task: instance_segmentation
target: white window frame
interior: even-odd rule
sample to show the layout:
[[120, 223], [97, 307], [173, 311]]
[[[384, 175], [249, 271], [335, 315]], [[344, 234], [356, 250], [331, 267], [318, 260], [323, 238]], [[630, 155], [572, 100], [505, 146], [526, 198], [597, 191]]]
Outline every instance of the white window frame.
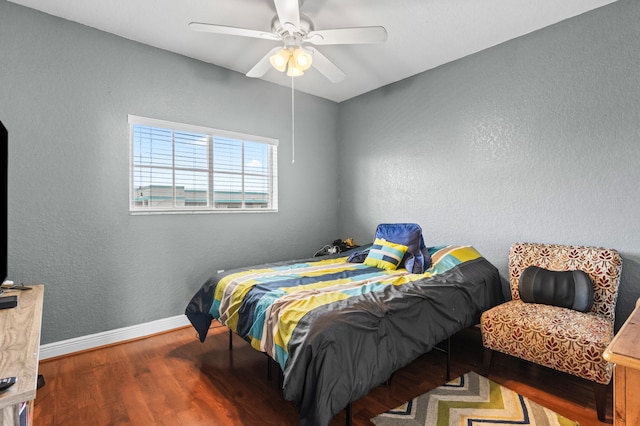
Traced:
[[[277, 139], [223, 130], [144, 117], [128, 115], [130, 147], [129, 161], [130, 170], [129, 189], [129, 208], [130, 214], [161, 214], [184, 213], [229, 213], [252, 212], [278, 212], [278, 172], [277, 149], [279, 143]], [[153, 167], [148, 165], [142, 166], [136, 163], [134, 141], [134, 125], [147, 126], [171, 131], [172, 137], [172, 145], [176, 145], [173, 136], [174, 132], [186, 132], [206, 135], [208, 146], [207, 170], [208, 176], [207, 206], [190, 205], [186, 206], [176, 202], [179, 197], [176, 181], [176, 170], [181, 170], [175, 166], [175, 149], [172, 153], [172, 167], [163, 167], [170, 172], [172, 177], [172, 184], [164, 189], [172, 195], [172, 200], [156, 206], [142, 204], [141, 198], [143, 187], [136, 188], [136, 170]], [[242, 142], [242, 152], [238, 166], [242, 172], [226, 173], [241, 176], [242, 190], [233, 192], [239, 194], [240, 200], [233, 200], [234, 205], [240, 203], [240, 207], [216, 207], [214, 173], [221, 173], [214, 168], [214, 140], [221, 138]], [[252, 203], [246, 199], [250, 191], [245, 185], [245, 177], [251, 177], [251, 173], [247, 172], [244, 163], [245, 158], [244, 151], [245, 142], [262, 144], [267, 145], [268, 169], [267, 179], [268, 183], [268, 191], [259, 193], [269, 196], [267, 203]], [[155, 184], [152, 183], [145, 188], [150, 191]], [[266, 177], [262, 173], [261, 178]]]

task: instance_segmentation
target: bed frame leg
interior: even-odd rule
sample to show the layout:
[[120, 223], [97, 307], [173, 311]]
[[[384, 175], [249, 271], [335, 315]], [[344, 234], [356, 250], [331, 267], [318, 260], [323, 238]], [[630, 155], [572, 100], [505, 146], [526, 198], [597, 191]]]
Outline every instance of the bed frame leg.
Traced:
[[272, 366], [271, 359], [268, 355], [264, 354], [266, 355], [267, 363], [267, 380], [270, 381], [272, 380]]
[[433, 349], [446, 354], [446, 380], [447, 382], [451, 380], [451, 373], [450, 375], [451, 369], [451, 340], [449, 336], [446, 341], [446, 348], [442, 348], [442, 347], [436, 345]]
[[447, 340], [446, 361], [446, 380], [448, 383], [451, 379], [451, 343], [450, 336]]
[[351, 426], [352, 424], [352, 404], [353, 403], [349, 402], [345, 409], [346, 413], [346, 426]]
[[232, 333], [233, 333], [229, 328], [229, 350], [231, 351], [233, 349], [232, 340]]
[[395, 373], [394, 371], [393, 373], [391, 373], [390, 377], [386, 380], [384, 384], [386, 385], [384, 386], [389, 386], [392, 379]]

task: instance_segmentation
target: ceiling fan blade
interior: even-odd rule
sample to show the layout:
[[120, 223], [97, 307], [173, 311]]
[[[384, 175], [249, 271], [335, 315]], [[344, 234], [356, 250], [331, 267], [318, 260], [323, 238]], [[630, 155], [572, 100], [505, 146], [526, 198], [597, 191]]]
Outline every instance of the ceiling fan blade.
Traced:
[[215, 33], [218, 34], [239, 36], [265, 39], [270, 40], [281, 40], [280, 37], [270, 32], [249, 29], [227, 26], [212, 24], [195, 22], [191, 22], [189, 25], [190, 29], [195, 31]]
[[300, 16], [298, 0], [274, 0], [275, 5], [278, 18], [282, 27], [291, 34], [300, 30]]
[[387, 32], [385, 28], [381, 26], [374, 26], [370, 27], [359, 27], [311, 31], [304, 39], [304, 41], [317, 45], [357, 44], [380, 43], [387, 41]]
[[311, 54], [312, 58], [312, 65], [330, 81], [333, 83], [341, 82], [347, 75], [341, 70], [332, 62], [318, 51], [311, 47], [305, 47], [305, 50]]
[[250, 70], [246, 74], [246, 76], [254, 78], [259, 78], [265, 75], [272, 67], [270, 61], [270, 57], [277, 52], [283, 48], [277, 47], [268, 52], [263, 58], [259, 60], [257, 64]]

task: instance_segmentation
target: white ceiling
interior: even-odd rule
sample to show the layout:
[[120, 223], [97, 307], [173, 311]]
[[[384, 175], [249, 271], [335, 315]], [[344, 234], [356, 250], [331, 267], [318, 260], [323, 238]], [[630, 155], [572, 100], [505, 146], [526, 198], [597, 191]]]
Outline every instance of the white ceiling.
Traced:
[[[339, 102], [427, 70], [610, 3], [614, 0], [339, 0], [304, 0], [299, 10], [312, 20], [317, 30], [358, 26], [384, 26], [389, 34], [385, 44], [317, 46], [319, 50], [348, 75], [341, 83], [331, 83], [313, 68], [294, 81], [297, 90]], [[275, 8], [271, 0], [9, 0], [15, 3], [149, 45], [197, 59], [245, 74], [271, 49], [278, 46], [278, 42], [258, 39], [190, 31], [188, 24], [194, 21], [269, 31]], [[262, 79], [290, 88], [292, 78], [271, 69]]]

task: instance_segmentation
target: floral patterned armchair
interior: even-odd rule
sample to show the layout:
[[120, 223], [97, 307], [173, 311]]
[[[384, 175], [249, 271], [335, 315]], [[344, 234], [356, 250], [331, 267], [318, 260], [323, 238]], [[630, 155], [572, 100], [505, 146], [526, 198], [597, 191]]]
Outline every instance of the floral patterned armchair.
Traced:
[[[597, 415], [600, 422], [605, 420], [607, 388], [613, 374], [613, 365], [605, 360], [602, 355], [614, 335], [615, 310], [622, 265], [621, 256], [614, 250], [594, 247], [528, 243], [516, 243], [511, 247], [509, 255], [509, 270], [512, 299], [483, 313], [481, 320], [481, 328], [484, 351], [484, 373], [488, 375], [493, 351], [497, 351], [587, 379], [594, 382]], [[559, 271], [581, 270], [587, 273], [593, 284], [593, 304], [590, 311], [584, 312], [548, 304], [528, 303], [521, 299], [518, 286], [521, 274], [529, 266], [537, 266], [548, 270]]]

